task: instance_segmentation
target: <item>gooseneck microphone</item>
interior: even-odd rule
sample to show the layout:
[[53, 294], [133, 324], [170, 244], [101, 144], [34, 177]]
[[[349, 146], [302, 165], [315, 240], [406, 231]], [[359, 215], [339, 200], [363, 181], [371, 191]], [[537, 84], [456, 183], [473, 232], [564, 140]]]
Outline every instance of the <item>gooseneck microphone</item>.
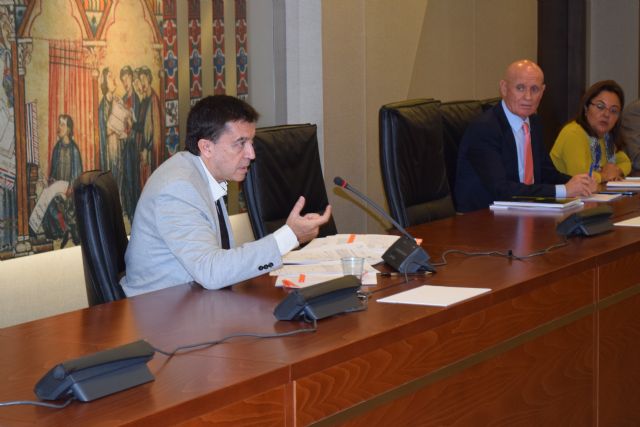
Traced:
[[334, 177], [334, 184], [350, 191], [363, 200], [378, 212], [381, 216], [387, 220], [398, 230], [405, 236], [413, 240], [415, 240], [407, 231], [384, 210], [372, 200], [368, 197], [356, 189], [346, 182], [343, 178], [339, 177]]
[[381, 216], [387, 220], [399, 231], [403, 234], [394, 244], [389, 247], [382, 257], [385, 262], [401, 273], [414, 273], [420, 271], [428, 271], [435, 272], [435, 268], [429, 263], [429, 256], [423, 248], [416, 244], [415, 238], [412, 236], [396, 221], [384, 210], [372, 200], [353, 187], [340, 177], [334, 177], [334, 184], [345, 189], [350, 191], [377, 211]]

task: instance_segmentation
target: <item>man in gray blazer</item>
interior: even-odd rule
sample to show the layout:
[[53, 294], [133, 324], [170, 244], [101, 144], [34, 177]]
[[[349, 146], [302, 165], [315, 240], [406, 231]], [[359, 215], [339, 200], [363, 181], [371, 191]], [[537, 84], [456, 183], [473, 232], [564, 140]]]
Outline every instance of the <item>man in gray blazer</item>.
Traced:
[[128, 297], [181, 284], [195, 282], [209, 289], [218, 289], [268, 272], [282, 265], [282, 256], [299, 245], [316, 237], [320, 226], [330, 220], [331, 206], [321, 215], [312, 213], [300, 216], [306, 200], [301, 196], [295, 204], [284, 226], [272, 234], [256, 241], [235, 247], [223, 199], [229, 181], [242, 181], [255, 154], [253, 144], [258, 114], [251, 106], [235, 97], [221, 95], [207, 97], [198, 102], [189, 113], [187, 125], [186, 151], [176, 153], [157, 168], [146, 183], [137, 205], [131, 232], [131, 238], [125, 255], [126, 275], [120, 282]]
[[622, 115], [621, 130], [622, 136], [624, 143], [624, 150], [632, 161], [632, 167], [634, 171], [640, 171], [640, 98], [625, 107]]

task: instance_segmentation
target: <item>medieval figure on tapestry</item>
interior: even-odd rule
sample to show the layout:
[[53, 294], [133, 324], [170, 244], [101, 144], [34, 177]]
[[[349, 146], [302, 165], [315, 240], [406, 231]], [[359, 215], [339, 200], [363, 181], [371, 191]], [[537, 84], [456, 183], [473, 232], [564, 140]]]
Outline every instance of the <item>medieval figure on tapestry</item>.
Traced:
[[141, 102], [139, 120], [135, 126], [137, 142], [140, 156], [140, 166], [139, 171], [140, 187], [143, 187], [151, 173], [167, 156], [167, 152], [162, 133], [162, 116], [159, 98], [152, 86], [153, 78], [151, 71], [148, 66], [142, 66], [136, 70], [138, 77]]
[[29, 221], [31, 228], [38, 232], [41, 226], [46, 238], [53, 240], [61, 239], [60, 247], [64, 248], [70, 239], [75, 244], [79, 243], [75, 217], [75, 211], [72, 196], [74, 180], [83, 172], [81, 153], [74, 139], [74, 123], [72, 117], [66, 114], [61, 114], [58, 119], [57, 141], [52, 151], [48, 181], [48, 186], [41, 193]]
[[134, 73], [131, 66], [125, 64], [120, 71], [120, 78], [124, 91], [122, 98], [122, 102], [125, 107], [130, 112], [131, 122], [131, 128], [121, 147], [121, 160], [123, 173], [123, 177], [128, 177], [120, 182], [121, 200], [124, 213], [131, 221], [141, 191], [141, 187], [139, 177], [139, 170], [140, 158], [136, 141], [136, 132], [132, 129], [140, 120], [140, 111], [141, 103], [139, 95], [134, 89], [134, 84], [138, 79]]

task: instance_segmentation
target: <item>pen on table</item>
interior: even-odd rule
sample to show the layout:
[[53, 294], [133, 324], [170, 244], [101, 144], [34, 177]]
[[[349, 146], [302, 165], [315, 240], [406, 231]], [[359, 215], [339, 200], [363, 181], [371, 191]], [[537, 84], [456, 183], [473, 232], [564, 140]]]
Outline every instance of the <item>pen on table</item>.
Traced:
[[401, 276], [418, 276], [425, 275], [429, 273], [428, 271], [423, 271], [425, 272], [404, 273], [394, 272], [383, 272], [379, 273], [381, 277]]

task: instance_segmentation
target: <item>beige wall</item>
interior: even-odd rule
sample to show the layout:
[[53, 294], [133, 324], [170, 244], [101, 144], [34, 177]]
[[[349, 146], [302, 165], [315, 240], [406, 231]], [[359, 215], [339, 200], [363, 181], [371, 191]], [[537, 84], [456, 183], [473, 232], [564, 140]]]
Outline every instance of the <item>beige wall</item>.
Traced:
[[[322, 2], [325, 133], [325, 174], [335, 218], [340, 232], [379, 232], [384, 228], [375, 215], [368, 215], [330, 184], [335, 175], [340, 175], [384, 206], [385, 200], [380, 173], [378, 149], [378, 109], [385, 103], [420, 97], [430, 97], [446, 100], [481, 98], [497, 95], [497, 82], [507, 64], [522, 57], [536, 58], [537, 40], [537, 0], [404, 0], [400, 2], [393, 0], [326, 0]], [[515, 19], [525, 15], [527, 20]]]

